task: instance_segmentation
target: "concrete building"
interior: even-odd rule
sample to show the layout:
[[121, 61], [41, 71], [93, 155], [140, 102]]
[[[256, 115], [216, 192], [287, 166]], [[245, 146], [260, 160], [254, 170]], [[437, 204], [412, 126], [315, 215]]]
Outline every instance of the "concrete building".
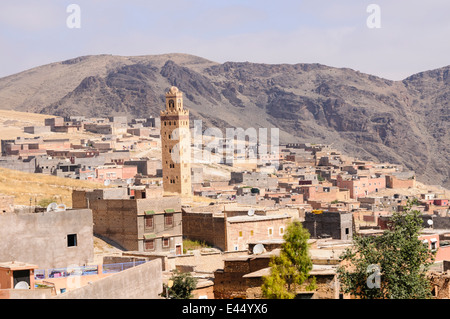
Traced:
[[161, 145], [162, 159], [163, 181], [164, 191], [168, 193], [178, 194], [184, 197], [189, 197], [192, 195], [191, 182], [191, 150], [190, 152], [191, 143], [189, 125], [189, 110], [183, 108], [183, 100], [182, 93], [175, 87], [171, 87], [170, 91], [166, 93], [166, 108], [160, 112], [161, 124]]
[[137, 173], [138, 173], [144, 176], [162, 176], [161, 173], [162, 166], [160, 160], [150, 159], [145, 158], [143, 159], [136, 159], [128, 160], [124, 161], [124, 165], [135, 166], [137, 167]]
[[36, 157], [33, 157], [21, 158], [18, 156], [1, 156], [0, 159], [0, 167], [2, 167], [8, 169], [16, 170], [29, 173], [35, 173], [37, 163], [36, 161]]
[[306, 228], [310, 233], [311, 238], [331, 238], [335, 239], [348, 240], [352, 239], [353, 235], [353, 217], [352, 213], [334, 212], [326, 212], [319, 211], [311, 213], [306, 211], [305, 215], [305, 220], [303, 223], [304, 228]]
[[34, 134], [38, 134], [47, 133], [51, 131], [50, 127], [48, 126], [27, 126], [29, 127], [24, 127], [24, 129], [23, 129], [25, 133]]
[[242, 184], [248, 186], [267, 189], [276, 188], [278, 185], [278, 178], [270, 176], [266, 173], [254, 172], [231, 172], [230, 184]]
[[84, 265], [93, 262], [93, 221], [91, 209], [71, 209], [66, 211], [38, 212], [14, 212], [0, 214], [0, 262], [7, 262], [15, 260], [36, 265], [40, 268], [49, 268], [66, 267], [70, 265]]
[[88, 208], [92, 210], [94, 226], [93, 233], [109, 238], [127, 250], [146, 252], [160, 252], [176, 254], [182, 254], [182, 218], [180, 197], [162, 197], [156, 198], [147, 197], [145, 190], [135, 191], [133, 196], [128, 188], [96, 190], [91, 192], [81, 191], [73, 191], [72, 196], [73, 207], [80, 208]]

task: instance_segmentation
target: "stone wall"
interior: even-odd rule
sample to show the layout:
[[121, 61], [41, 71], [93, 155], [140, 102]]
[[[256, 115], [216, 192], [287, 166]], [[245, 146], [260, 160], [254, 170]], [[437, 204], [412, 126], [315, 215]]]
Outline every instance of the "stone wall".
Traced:
[[438, 299], [449, 299], [450, 297], [450, 273], [448, 272], [440, 273], [434, 272], [429, 274], [429, 279], [433, 288], [433, 293], [435, 298]]
[[[245, 257], [228, 260], [225, 260], [224, 269], [214, 272], [215, 283], [214, 288], [214, 293], [215, 299], [247, 298], [247, 289], [252, 288], [258, 288], [262, 283], [261, 279], [255, 281], [255, 278], [243, 278], [243, 276], [251, 272], [257, 271], [261, 269], [269, 267], [270, 257], [271, 256], [261, 257]], [[259, 292], [253, 292], [256, 296]]]
[[225, 224], [225, 220], [223, 216], [216, 216], [212, 213], [191, 213], [183, 212], [182, 221], [183, 219], [183, 236], [188, 239], [203, 241], [208, 244], [222, 250], [226, 250]]
[[136, 200], [109, 199], [107, 200], [94, 200], [90, 202], [90, 208], [92, 209], [94, 226], [93, 229], [94, 233], [107, 237], [121, 245], [124, 248], [128, 250], [139, 250], [138, 243], [137, 207]]

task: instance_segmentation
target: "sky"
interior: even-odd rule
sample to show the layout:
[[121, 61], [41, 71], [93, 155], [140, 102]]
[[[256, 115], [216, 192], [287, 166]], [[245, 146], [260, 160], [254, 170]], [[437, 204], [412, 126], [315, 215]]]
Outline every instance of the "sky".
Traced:
[[[179, 53], [193, 54], [220, 63], [227, 61], [265, 63], [318, 63], [336, 67], [345, 67], [393, 80], [401, 80], [415, 73], [450, 65], [450, 1], [446, 0], [338, 0], [175, 0], [169, 1], [143, 0], [0, 0], [0, 78], [41, 65], [85, 55], [108, 54], [127, 56]], [[72, 4], [77, 5], [78, 10], [69, 10]]]

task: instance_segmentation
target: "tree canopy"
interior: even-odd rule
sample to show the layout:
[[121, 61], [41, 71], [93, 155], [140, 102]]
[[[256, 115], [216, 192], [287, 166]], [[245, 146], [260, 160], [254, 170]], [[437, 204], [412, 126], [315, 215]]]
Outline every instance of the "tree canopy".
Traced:
[[192, 298], [192, 291], [195, 290], [197, 283], [197, 279], [193, 277], [190, 273], [183, 273], [175, 272], [170, 279], [171, 283], [172, 283], [171, 287], [166, 286], [168, 293], [168, 297], [171, 299], [188, 299]]
[[[289, 224], [283, 237], [285, 242], [283, 244], [279, 255], [273, 257], [270, 263], [271, 271], [271, 275], [263, 277], [262, 293], [264, 297], [272, 299], [290, 299], [294, 298], [299, 288], [309, 277], [309, 273], [312, 268], [312, 262], [309, 253], [309, 246], [307, 242], [309, 238], [309, 232], [304, 228], [300, 222], [295, 221]], [[315, 278], [311, 278], [310, 284], [306, 287], [309, 291], [315, 289]]]
[[427, 271], [434, 260], [434, 253], [419, 239], [423, 222], [419, 211], [412, 209], [412, 202], [408, 202], [406, 209], [402, 211], [394, 212], [388, 224], [388, 229], [384, 231], [382, 235], [366, 237], [356, 235], [353, 239], [353, 247], [346, 250], [342, 256], [342, 262], [338, 270], [338, 276], [344, 293], [348, 293], [358, 298], [367, 299], [422, 299], [431, 298], [431, 288], [430, 283], [426, 276]]

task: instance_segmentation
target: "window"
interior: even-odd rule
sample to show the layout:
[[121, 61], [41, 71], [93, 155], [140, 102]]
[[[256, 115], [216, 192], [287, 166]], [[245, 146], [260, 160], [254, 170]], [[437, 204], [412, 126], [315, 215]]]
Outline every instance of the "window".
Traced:
[[274, 228], [270, 227], [268, 229], [268, 235], [271, 236], [273, 235], [273, 229]]
[[163, 247], [167, 248], [168, 246], [169, 248], [170, 242], [169, 238], [163, 238]]
[[77, 234], [71, 234], [67, 235], [67, 247], [73, 247], [77, 246]]
[[170, 214], [166, 214], [165, 217], [165, 225], [168, 226], [172, 226], [173, 224], [173, 215], [171, 212]]
[[436, 250], [437, 248], [436, 242], [433, 242], [432, 240], [431, 245], [431, 250]]
[[153, 216], [145, 216], [145, 227], [148, 228], [153, 228], [154, 226], [154, 221]]
[[433, 252], [434, 251], [438, 248], [437, 242], [437, 239], [433, 238], [431, 238], [430, 241], [430, 248]]
[[146, 251], [150, 251], [155, 249], [154, 242], [154, 240], [147, 240], [144, 242], [145, 246], [144, 248]]
[[251, 237], [252, 236], [254, 236], [254, 231], [252, 229], [250, 232]]
[[279, 235], [283, 235], [284, 233], [284, 226], [280, 226], [279, 231]]
[[243, 237], [243, 232], [241, 231], [239, 231], [239, 237]]
[[349, 233], [349, 228], [345, 228], [345, 234], [348, 235]]

